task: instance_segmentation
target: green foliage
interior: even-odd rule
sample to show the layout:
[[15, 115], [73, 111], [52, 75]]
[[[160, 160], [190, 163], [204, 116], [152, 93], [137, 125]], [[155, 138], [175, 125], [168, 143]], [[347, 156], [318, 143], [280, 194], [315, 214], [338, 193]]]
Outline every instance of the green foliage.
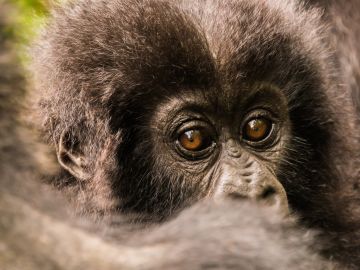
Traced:
[[35, 33], [42, 23], [47, 14], [46, 3], [44, 0], [9, 0], [15, 7], [17, 11], [15, 15], [13, 29], [15, 35], [19, 40], [21, 42], [28, 43], [33, 38]]
[[9, 33], [14, 37], [16, 42], [15, 44], [18, 55], [23, 62], [27, 60], [26, 51], [26, 47], [33, 39], [46, 18], [48, 13], [47, 6], [48, 3], [47, 0], [5, 0], [14, 7], [13, 12], [15, 14], [11, 14], [12, 19], [9, 26]]

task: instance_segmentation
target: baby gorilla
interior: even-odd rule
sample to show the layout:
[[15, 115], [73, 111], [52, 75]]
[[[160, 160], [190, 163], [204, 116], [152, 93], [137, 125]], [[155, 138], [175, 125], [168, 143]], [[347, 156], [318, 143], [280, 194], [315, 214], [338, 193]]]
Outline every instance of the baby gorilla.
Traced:
[[[263, 0], [195, 1], [115, 0], [111, 1], [79, 0], [56, 11], [34, 50], [33, 65], [36, 90], [34, 112], [45, 138], [55, 149], [62, 171], [51, 180], [69, 195], [83, 210], [96, 216], [123, 213], [142, 221], [158, 221], [170, 217], [183, 208], [207, 197], [219, 197], [225, 195], [252, 199], [272, 205], [287, 213], [289, 204], [291, 210], [298, 213], [304, 226], [318, 228], [325, 243], [322, 254], [343, 262], [350, 267], [360, 264], [360, 247], [359, 236], [358, 175], [354, 169], [359, 165], [359, 138], [343, 136], [344, 129], [359, 135], [358, 116], [349, 96], [358, 92], [357, 86], [344, 84], [343, 79], [352, 78], [358, 70], [354, 59], [348, 66], [343, 51], [334, 51], [334, 45], [346, 47], [354, 40], [352, 35], [340, 40], [338, 36], [350, 34], [340, 32], [334, 20], [332, 32], [323, 26], [333, 21], [332, 15], [345, 18], [335, 2], [324, 4], [324, 15], [310, 3], [305, 5], [298, 1]], [[359, 11], [359, 5], [353, 1], [348, 5]]]
[[[298, 163], [321, 163], [314, 148], [326, 148], [329, 112], [325, 111], [322, 87], [326, 86], [317, 67], [327, 65], [323, 45], [318, 37], [321, 29], [310, 32], [310, 28], [318, 27], [316, 13], [297, 11], [294, 5], [273, 6], [272, 2], [261, 4], [244, 1], [240, 3], [217, 1], [191, 7], [189, 4], [177, 5], [161, 1], [145, 1], [136, 5], [126, 1], [115, 1], [110, 4], [96, 1], [78, 1], [75, 15], [73, 7], [58, 13], [41, 41], [35, 59], [37, 80], [40, 84], [40, 111], [44, 130], [57, 151], [58, 159], [65, 171], [58, 181], [71, 187], [78, 186], [88, 194], [94, 209], [107, 210], [112, 208], [166, 216], [178, 208], [207, 196], [229, 194], [269, 201], [286, 209], [287, 201], [283, 185], [290, 182], [302, 183], [302, 178], [309, 179]], [[288, 8], [295, 16], [295, 20], [285, 17]], [[304, 28], [304, 38], [297, 30], [298, 25]], [[314, 109], [322, 111], [320, 115], [313, 115]], [[306, 137], [306, 132], [316, 136]], [[307, 151], [309, 155], [297, 156]], [[108, 14], [103, 18], [99, 13]]]

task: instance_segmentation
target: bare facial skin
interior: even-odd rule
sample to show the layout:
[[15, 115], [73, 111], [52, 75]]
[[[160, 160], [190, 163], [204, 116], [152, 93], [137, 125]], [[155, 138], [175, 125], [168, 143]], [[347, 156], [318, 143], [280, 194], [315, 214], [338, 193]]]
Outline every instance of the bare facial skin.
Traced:
[[[149, 123], [156, 123], [152, 128], [153, 137], [152, 143], [156, 149], [162, 149], [163, 155], [167, 157], [160, 160], [157, 166], [167, 167], [184, 175], [185, 181], [202, 187], [201, 193], [210, 196], [222, 197], [229, 195], [253, 199], [269, 205], [277, 205], [285, 214], [288, 210], [286, 193], [275, 172], [279, 166], [281, 158], [285, 155], [285, 148], [289, 142], [290, 130], [285, 97], [280, 90], [270, 85], [259, 84], [239, 94], [236, 88], [232, 97], [220, 100], [217, 89], [210, 89], [208, 93], [202, 93], [197, 89], [180, 94], [157, 106], [156, 113]], [[218, 98], [217, 102], [205, 98], [214, 96]]]

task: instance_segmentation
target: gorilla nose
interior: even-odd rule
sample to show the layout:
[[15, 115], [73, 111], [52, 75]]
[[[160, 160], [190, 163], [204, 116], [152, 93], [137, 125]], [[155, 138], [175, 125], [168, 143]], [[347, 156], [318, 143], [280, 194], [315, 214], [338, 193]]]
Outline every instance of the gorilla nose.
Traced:
[[265, 176], [263, 175], [259, 177], [255, 177], [251, 179], [227, 179], [227, 181], [223, 183], [222, 193], [232, 197], [239, 198], [255, 200], [261, 204], [274, 207], [278, 209], [285, 214], [289, 212], [287, 196], [285, 190], [279, 181], [273, 176]]
[[279, 208], [282, 212], [287, 213], [288, 213], [289, 209], [288, 208], [288, 202], [287, 198], [286, 193], [283, 187], [277, 180], [273, 179], [265, 181], [264, 180], [264, 184], [255, 185], [254, 188], [253, 194], [252, 196], [250, 192], [250, 197], [253, 196], [253, 198], [261, 203]]

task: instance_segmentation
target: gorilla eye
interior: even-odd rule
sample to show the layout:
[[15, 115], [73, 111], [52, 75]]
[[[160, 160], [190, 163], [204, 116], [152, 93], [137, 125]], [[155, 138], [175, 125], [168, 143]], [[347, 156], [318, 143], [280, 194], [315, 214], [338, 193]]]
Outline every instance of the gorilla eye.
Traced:
[[245, 124], [243, 132], [244, 136], [244, 139], [249, 140], [247, 141], [258, 142], [263, 140], [270, 134], [272, 127], [272, 122], [269, 120], [263, 117], [258, 117], [260, 118], [254, 118], [250, 120]]
[[194, 152], [203, 150], [209, 147], [212, 143], [212, 139], [210, 135], [204, 130], [200, 129], [191, 129], [193, 130], [188, 130], [184, 132], [180, 135], [178, 140], [180, 144], [185, 150]]

